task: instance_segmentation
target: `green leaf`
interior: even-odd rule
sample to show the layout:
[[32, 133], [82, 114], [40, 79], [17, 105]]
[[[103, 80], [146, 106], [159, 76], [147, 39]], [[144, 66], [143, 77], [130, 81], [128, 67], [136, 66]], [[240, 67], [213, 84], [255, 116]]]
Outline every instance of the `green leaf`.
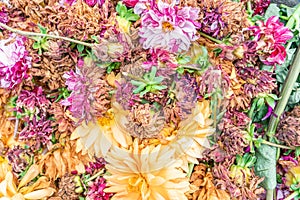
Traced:
[[182, 74], [184, 73], [184, 67], [179, 67], [176, 69], [177, 73]]
[[165, 85], [156, 85], [152, 86], [152, 89], [157, 90], [162, 90], [167, 88], [167, 86]]
[[41, 33], [43, 34], [47, 34], [47, 28], [43, 27], [41, 24], [36, 25], [39, 27]]
[[133, 91], [134, 94], [138, 94], [139, 93], [145, 89], [146, 84], [142, 84], [140, 85], [135, 89]]
[[149, 73], [149, 78], [150, 80], [154, 80], [157, 70], [157, 68], [156, 67], [152, 67], [151, 70], [150, 75]]
[[39, 49], [40, 48], [40, 44], [38, 42], [34, 42], [33, 45], [33, 49]]
[[142, 84], [146, 85], [146, 84], [140, 81], [133, 80], [129, 81], [135, 86], [138, 86]]
[[268, 145], [263, 144], [260, 146], [261, 147], [256, 149], [256, 154], [257, 160], [255, 166], [255, 174], [261, 177], [265, 177], [264, 181], [262, 183], [263, 187], [268, 190], [274, 190], [277, 184], [276, 177], [276, 148]]
[[296, 147], [295, 151], [295, 155], [297, 158], [300, 154], [300, 147], [298, 147], [300, 146]]
[[183, 56], [185, 57], [179, 57], [178, 62], [178, 64], [186, 64], [191, 61], [191, 57], [187, 56]]
[[300, 103], [300, 88], [296, 89], [298, 90], [293, 91], [291, 95], [288, 100], [288, 105], [291, 105]]
[[97, 43], [99, 43], [99, 40], [97, 36], [93, 35], [92, 34], [91, 39], [92, 39]]
[[257, 102], [257, 110], [259, 110], [265, 105], [264, 98], [259, 98]]
[[116, 10], [118, 14], [122, 17], [124, 17], [127, 12], [127, 7], [126, 6], [121, 3], [123, 2], [118, 2], [117, 7], [116, 5]]
[[278, 4], [271, 3], [267, 9], [264, 16], [265, 18], [265, 23], [271, 16], [275, 16], [279, 17], [280, 15], [280, 10], [277, 5]]
[[272, 107], [273, 110], [275, 107], [275, 100], [272, 98], [268, 96], [265, 98], [265, 99], [267, 103], [270, 107]]
[[81, 44], [77, 44], [77, 48], [78, 52], [82, 53], [85, 47]]
[[129, 13], [127, 12], [124, 17], [126, 20], [131, 21], [136, 21], [141, 17], [138, 15], [133, 13]]

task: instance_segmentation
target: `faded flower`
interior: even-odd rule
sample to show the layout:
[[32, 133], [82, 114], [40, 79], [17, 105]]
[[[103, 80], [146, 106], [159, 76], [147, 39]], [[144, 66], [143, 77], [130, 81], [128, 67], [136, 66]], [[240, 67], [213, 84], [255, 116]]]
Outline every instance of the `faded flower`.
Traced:
[[27, 70], [31, 67], [31, 57], [28, 56], [28, 53], [26, 49], [25, 50], [24, 41], [26, 39], [19, 37], [15, 37], [13, 34], [9, 39], [0, 41], [0, 58], [1, 56], [0, 65], [0, 87], [5, 88], [12, 89], [17, 85], [23, 81], [21, 80], [28, 78]]
[[161, 0], [156, 3], [158, 4], [154, 3], [149, 10], [144, 11], [141, 16], [141, 28], [139, 34], [141, 38], [141, 43], [143, 44], [143, 48], [147, 49], [152, 48], [162, 48], [174, 52], [186, 51], [190, 48], [191, 41], [194, 41], [198, 38], [196, 29], [199, 28], [199, 24], [195, 21], [198, 17], [199, 9], [191, 7], [182, 7], [182, 8], [165, 3]]

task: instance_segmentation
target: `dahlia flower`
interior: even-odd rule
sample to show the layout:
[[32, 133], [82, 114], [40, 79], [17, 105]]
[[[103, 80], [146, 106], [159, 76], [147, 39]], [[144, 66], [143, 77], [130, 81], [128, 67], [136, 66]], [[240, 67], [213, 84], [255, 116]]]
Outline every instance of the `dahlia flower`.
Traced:
[[94, 181], [89, 183], [88, 191], [87, 194], [86, 199], [89, 200], [109, 200], [112, 195], [113, 194], [104, 192], [104, 190], [106, 187], [106, 181], [103, 177], [99, 177]]
[[1, 56], [0, 65], [0, 87], [5, 88], [12, 89], [17, 85], [23, 81], [21, 80], [28, 78], [27, 70], [31, 67], [31, 57], [28, 56], [28, 53], [24, 45], [24, 38], [11, 36], [9, 39], [0, 41], [0, 58]]
[[279, 18], [275, 16], [271, 16], [265, 23], [262, 21], [257, 21], [257, 26], [249, 27], [249, 30], [253, 31], [254, 39], [258, 44], [256, 49], [258, 50], [260, 55], [260, 59], [264, 64], [268, 65], [283, 64], [286, 56], [286, 51], [283, 45], [290, 39], [293, 37], [293, 33], [279, 21]]
[[263, 15], [265, 11], [269, 6], [271, 2], [270, 0], [254, 0], [253, 11], [254, 9], [254, 15]]
[[127, 123], [126, 115], [124, 111], [120, 107], [115, 105], [111, 112], [108, 117], [102, 117], [97, 120], [97, 122], [90, 122], [87, 124], [83, 122], [80, 126], [75, 129], [71, 136], [71, 140], [76, 140], [76, 152], [81, 152], [83, 155], [88, 154], [92, 159], [94, 156], [99, 157], [105, 157], [109, 150], [113, 145], [120, 146], [127, 149], [132, 142], [131, 136], [127, 132], [125, 128], [125, 124]]
[[189, 117], [183, 121], [180, 122], [176, 140], [173, 140], [170, 146], [176, 149], [176, 153], [179, 155], [184, 155], [190, 163], [194, 163], [198, 164], [197, 158], [201, 158], [204, 150], [210, 146], [207, 137], [215, 132], [215, 128], [212, 128], [213, 120], [209, 118], [211, 113], [209, 106], [209, 101], [205, 101], [201, 102], [198, 102]]
[[112, 199], [126, 199], [130, 200], [135, 199], [151, 200], [164, 199], [177, 199], [184, 200], [188, 198], [184, 195], [189, 189], [189, 182], [187, 177], [181, 168], [183, 161], [174, 157], [174, 150], [167, 148], [161, 148], [161, 144], [154, 148], [148, 146], [140, 151], [137, 140], [136, 139], [131, 150], [127, 151], [116, 147], [114, 147], [107, 158], [106, 157], [108, 163], [106, 166], [111, 176], [105, 176], [108, 188], [104, 190], [106, 192], [115, 193]]
[[143, 12], [141, 16], [141, 28], [139, 34], [141, 38], [141, 42], [144, 49], [155, 48], [162, 48], [167, 50], [173, 52], [187, 51], [190, 47], [191, 41], [198, 39], [196, 28], [199, 28], [199, 24], [195, 21], [198, 16], [199, 10], [198, 8], [186, 7], [180, 8], [177, 6], [173, 6], [158, 0], [158, 3], [151, 5], [150, 9]]

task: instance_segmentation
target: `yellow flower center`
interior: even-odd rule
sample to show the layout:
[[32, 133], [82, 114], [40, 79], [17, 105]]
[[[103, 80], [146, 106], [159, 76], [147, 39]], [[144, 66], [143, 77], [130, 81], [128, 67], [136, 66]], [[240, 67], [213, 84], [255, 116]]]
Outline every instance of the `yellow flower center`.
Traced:
[[111, 121], [113, 118], [113, 114], [110, 109], [105, 115], [106, 116], [98, 118], [98, 124], [101, 126], [110, 126]]
[[128, 190], [131, 192], [138, 192], [138, 193], [144, 190], [146, 186], [147, 187], [148, 187], [147, 183], [144, 177], [140, 175], [137, 175], [137, 176], [130, 178], [129, 177], [128, 184]]
[[164, 32], [170, 32], [174, 30], [174, 28], [172, 24], [166, 21], [164, 22], [162, 22], [162, 28]]

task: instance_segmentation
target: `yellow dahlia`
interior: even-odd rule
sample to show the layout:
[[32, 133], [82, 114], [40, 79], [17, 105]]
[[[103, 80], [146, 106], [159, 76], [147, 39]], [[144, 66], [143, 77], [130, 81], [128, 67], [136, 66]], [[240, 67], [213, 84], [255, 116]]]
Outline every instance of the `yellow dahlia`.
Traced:
[[[29, 199], [42, 199], [51, 196], [55, 192], [54, 188], [50, 187], [51, 183], [52, 182], [49, 182], [48, 178], [44, 176], [39, 177], [37, 176], [41, 173], [40, 172], [37, 165], [33, 164], [28, 170], [25, 175], [19, 183], [17, 183], [16, 179], [11, 172], [6, 173], [5, 178], [4, 180], [0, 182], [0, 199], [22, 200]], [[38, 179], [33, 183], [31, 182], [35, 179]]]
[[130, 135], [126, 131], [123, 127], [125, 127], [126, 122], [126, 112], [118, 108], [118, 105], [114, 105], [112, 109], [108, 111], [107, 116], [100, 118], [95, 122], [90, 122], [86, 125], [84, 121], [79, 127], [77, 127], [71, 136], [71, 140], [76, 140], [76, 152], [80, 152], [84, 155], [87, 154], [91, 157], [105, 157], [110, 148], [114, 145], [124, 148], [128, 148], [132, 143], [132, 139]]
[[188, 198], [184, 195], [189, 189], [189, 183], [185, 173], [181, 170], [182, 160], [175, 158], [174, 150], [168, 148], [164, 148], [160, 145], [156, 146], [157, 147], [150, 146], [140, 149], [138, 144], [138, 140], [135, 140], [131, 150], [125, 150], [114, 146], [109, 153], [106, 159], [108, 163], [106, 167], [111, 175], [110, 176], [106, 176], [108, 188], [105, 189], [105, 192], [115, 193], [112, 199], [146, 200], [183, 200]]
[[215, 128], [212, 127], [213, 121], [210, 117], [211, 112], [209, 106], [209, 101], [205, 101], [197, 103], [195, 108], [187, 119], [179, 123], [179, 128], [177, 132], [177, 136], [170, 145], [171, 147], [176, 149], [177, 156], [181, 154], [185, 156], [188, 162], [198, 164], [197, 158], [200, 158], [204, 150], [209, 147], [209, 142], [207, 137], [215, 132]]

